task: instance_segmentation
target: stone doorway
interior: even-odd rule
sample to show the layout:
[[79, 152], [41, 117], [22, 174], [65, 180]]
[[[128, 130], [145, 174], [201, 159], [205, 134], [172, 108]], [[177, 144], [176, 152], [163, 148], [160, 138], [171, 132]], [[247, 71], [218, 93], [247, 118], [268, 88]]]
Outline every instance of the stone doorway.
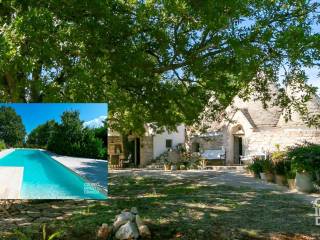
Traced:
[[232, 129], [233, 143], [233, 160], [234, 164], [241, 164], [241, 156], [245, 155], [244, 154], [244, 148], [243, 144], [244, 136], [245, 134], [241, 125], [237, 125]]
[[133, 165], [136, 166], [136, 167], [140, 165], [140, 160], [141, 156], [140, 151], [140, 138], [134, 137], [135, 138], [131, 138], [133, 137], [129, 138], [128, 149], [129, 157], [128, 157], [131, 164], [135, 164]]
[[242, 137], [238, 136], [234, 136], [234, 163], [236, 164], [240, 164], [240, 157], [243, 156], [243, 142]]

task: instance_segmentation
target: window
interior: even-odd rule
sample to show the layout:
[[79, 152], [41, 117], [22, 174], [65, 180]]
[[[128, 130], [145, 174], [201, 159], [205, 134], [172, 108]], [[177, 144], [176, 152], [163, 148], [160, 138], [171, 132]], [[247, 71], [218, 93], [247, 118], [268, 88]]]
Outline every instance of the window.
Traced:
[[172, 139], [166, 139], [166, 148], [172, 148]]

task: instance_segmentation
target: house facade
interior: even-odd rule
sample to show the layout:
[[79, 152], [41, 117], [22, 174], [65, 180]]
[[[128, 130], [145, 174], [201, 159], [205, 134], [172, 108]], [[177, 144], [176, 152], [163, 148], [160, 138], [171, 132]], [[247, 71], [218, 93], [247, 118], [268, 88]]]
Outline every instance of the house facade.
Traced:
[[128, 136], [127, 143], [127, 147], [128, 151], [129, 159], [125, 159], [124, 153], [123, 140], [121, 135], [115, 131], [109, 130], [108, 137], [108, 153], [111, 160], [112, 156], [117, 156], [117, 155], [125, 161], [129, 161], [132, 165], [142, 167], [146, 166], [151, 160], [156, 158], [169, 149], [175, 148], [177, 145], [185, 143], [186, 136], [185, 125], [179, 125], [176, 130], [171, 132], [166, 130], [159, 132], [154, 132], [152, 128], [146, 125], [146, 130], [144, 136], [138, 136], [132, 135]]
[[[279, 108], [275, 106], [265, 109], [260, 101], [248, 100], [250, 101], [243, 101], [237, 98], [232, 106], [226, 110], [230, 121], [215, 122], [211, 123], [207, 132], [200, 134], [195, 134], [190, 136], [189, 145], [192, 151], [205, 151], [214, 149], [222, 149], [225, 153], [225, 161], [227, 165], [239, 164], [241, 156], [265, 155], [266, 153], [274, 151], [279, 147], [283, 149], [293, 145], [305, 142], [305, 141], [320, 144], [320, 129], [313, 127], [308, 127], [306, 123], [302, 120], [299, 114], [293, 111], [291, 116], [291, 120], [287, 121], [285, 113]], [[314, 96], [307, 104], [308, 109], [311, 114], [320, 114], [320, 101], [318, 96]]]

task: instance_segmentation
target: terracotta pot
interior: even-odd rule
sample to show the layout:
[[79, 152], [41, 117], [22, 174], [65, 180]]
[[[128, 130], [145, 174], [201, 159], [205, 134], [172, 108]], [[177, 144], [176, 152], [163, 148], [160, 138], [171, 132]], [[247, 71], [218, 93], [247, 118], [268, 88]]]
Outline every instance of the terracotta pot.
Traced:
[[267, 182], [273, 182], [274, 177], [272, 173], [265, 173], [265, 177]]
[[314, 189], [313, 182], [312, 184], [312, 179], [310, 174], [306, 172], [302, 172], [304, 173], [297, 173], [296, 176], [296, 187], [298, 191], [305, 192], [312, 192]]
[[276, 184], [283, 186], [285, 185], [286, 179], [284, 175], [280, 175], [276, 174], [275, 176], [275, 180]]
[[171, 165], [168, 164], [164, 164], [164, 170], [167, 171], [171, 170]]
[[287, 179], [288, 186], [290, 190], [294, 190], [296, 186], [295, 181], [295, 179]]

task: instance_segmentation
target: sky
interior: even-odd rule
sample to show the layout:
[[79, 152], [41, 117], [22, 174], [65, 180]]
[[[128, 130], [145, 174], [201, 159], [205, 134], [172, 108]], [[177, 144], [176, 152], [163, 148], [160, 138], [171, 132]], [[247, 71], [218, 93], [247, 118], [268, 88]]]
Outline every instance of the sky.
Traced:
[[80, 119], [85, 122], [96, 122], [93, 120], [99, 119], [106, 118], [108, 109], [108, 105], [105, 103], [27, 103], [9, 103], [7, 104], [0, 104], [0, 106], [9, 106], [15, 109], [16, 113], [21, 116], [22, 120], [28, 134], [37, 126], [44, 123], [49, 120], [54, 120], [59, 123], [61, 122], [60, 117], [64, 111], [75, 110], [80, 111]]
[[310, 68], [312, 69], [307, 69], [305, 70], [307, 75], [309, 79], [308, 78], [308, 83], [318, 88], [318, 93], [320, 93], [320, 77], [318, 75], [320, 72], [320, 70], [315, 68]]

